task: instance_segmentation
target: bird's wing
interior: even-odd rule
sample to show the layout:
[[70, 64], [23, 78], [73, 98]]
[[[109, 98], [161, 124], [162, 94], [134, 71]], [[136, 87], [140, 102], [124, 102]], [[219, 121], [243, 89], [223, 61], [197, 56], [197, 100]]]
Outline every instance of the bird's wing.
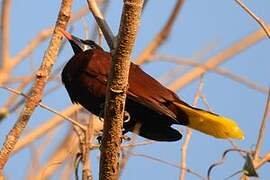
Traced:
[[[167, 102], [173, 102], [175, 99], [174, 94], [169, 90], [160, 84], [160, 83], [140, 69], [140, 67], [132, 63], [131, 62], [129, 77], [129, 86], [127, 94], [127, 98], [139, 103], [155, 111], [160, 114], [165, 115], [171, 118], [176, 120], [176, 114], [169, 109], [166, 105]], [[98, 59], [89, 62], [87, 68], [85, 68], [86, 75], [93, 77], [101, 83], [103, 83], [106, 87], [107, 80], [111, 65], [111, 57], [109, 53], [99, 52], [100, 51], [95, 51], [92, 55], [91, 59]], [[98, 53], [103, 53], [102, 56]], [[98, 58], [94, 57], [98, 55]]]
[[175, 120], [177, 119], [177, 115], [166, 106], [168, 102], [172, 102], [176, 99], [175, 94], [163, 86], [156, 80], [149, 75], [144, 72], [139, 66], [132, 63], [130, 69], [129, 79], [128, 98], [132, 99], [134, 101], [138, 102], [155, 111], [161, 114], [166, 115], [170, 117]]

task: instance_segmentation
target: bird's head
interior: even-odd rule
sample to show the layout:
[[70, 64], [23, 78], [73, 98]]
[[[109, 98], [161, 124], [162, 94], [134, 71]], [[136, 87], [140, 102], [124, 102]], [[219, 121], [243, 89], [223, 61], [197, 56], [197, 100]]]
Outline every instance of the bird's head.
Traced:
[[78, 54], [87, 50], [92, 49], [103, 49], [93, 41], [91, 40], [83, 40], [73, 35], [68, 32], [64, 31], [65, 30], [60, 29], [61, 33], [64, 35], [71, 45], [72, 48], [75, 54]]

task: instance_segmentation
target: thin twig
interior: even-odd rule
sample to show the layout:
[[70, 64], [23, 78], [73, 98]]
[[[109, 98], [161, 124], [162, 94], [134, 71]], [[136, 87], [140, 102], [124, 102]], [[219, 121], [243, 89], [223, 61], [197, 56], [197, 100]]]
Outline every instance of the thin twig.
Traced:
[[[81, 128], [82, 130], [86, 131], [86, 127], [78, 122], [69, 117], [64, 115], [57, 111], [44, 104], [40, 102], [41, 103], [36, 104], [43, 108], [51, 112], [56, 114], [61, 117], [67, 120], [72, 123], [72, 124], [77, 126]], [[19, 91], [12, 88], [1, 86], [0, 87], [1, 88], [5, 89], [13, 93], [15, 93], [22, 96], [26, 98], [28, 98], [30, 97], [25, 94]]]
[[254, 161], [257, 161], [259, 157], [259, 155], [262, 145], [264, 137], [266, 126], [269, 118], [270, 106], [270, 88], [269, 88], [267, 100], [264, 113], [260, 128], [259, 133], [257, 140], [254, 156]]
[[[184, 180], [186, 175], [186, 166], [187, 152], [187, 148], [190, 141], [192, 135], [192, 131], [191, 129], [187, 127], [186, 130], [186, 137], [184, 142], [181, 147], [181, 167], [183, 167], [183, 169], [181, 169], [181, 174], [180, 172], [179, 180]], [[202, 90], [204, 85], [203, 81], [203, 77], [201, 77], [200, 80], [197, 90], [195, 95], [194, 100], [192, 105], [195, 107], [197, 106], [198, 102], [199, 99], [202, 92]]]
[[78, 141], [78, 137], [73, 133], [68, 133], [53, 153], [51, 153], [47, 161], [40, 169], [37, 173], [36, 177], [35, 177], [32, 179], [39, 180], [50, 179], [50, 178], [57, 169], [66, 161], [73, 158], [79, 151]]
[[206, 178], [196, 172], [189, 168], [185, 167], [185, 168], [180, 166], [177, 164], [166, 161], [158, 158], [143, 154], [135, 153], [131, 152], [131, 155], [134, 156], [146, 158], [154, 161], [157, 162], [168, 165], [172, 167], [174, 167], [180, 169], [185, 169], [186, 171], [187, 172], [199, 178], [199, 179], [206, 180]]
[[[46, 123], [42, 124], [34, 130], [31, 132], [27, 134], [22, 138], [18, 142], [16, 145], [12, 154], [14, 154], [16, 153], [31, 143], [47, 133], [48, 132], [54, 128], [55, 128], [61, 124], [64, 120], [61, 115], [60, 117], [57, 115], [52, 118], [46, 121]], [[72, 105], [61, 112], [59, 113], [66, 117], [71, 115], [76, 111], [80, 110], [81, 108], [81, 106], [77, 105]]]
[[221, 165], [225, 162], [226, 158], [226, 155], [230, 152], [238, 152], [247, 154], [251, 152], [244, 150], [235, 148], [231, 148], [226, 150], [225, 150], [223, 154], [221, 159], [218, 161], [214, 163], [208, 168], [207, 175], [207, 179], [210, 180], [211, 178], [211, 173], [214, 167]]
[[256, 162], [254, 162], [254, 166], [256, 169], [259, 168], [267, 162], [269, 163], [270, 161], [270, 150], [267, 154], [266, 152], [266, 155], [262, 158]]
[[267, 35], [270, 40], [270, 33], [263, 20], [256, 16], [255, 13], [254, 13], [240, 0], [235, 0], [250, 16], [254, 19], [255, 19], [256, 22], [260, 25]]

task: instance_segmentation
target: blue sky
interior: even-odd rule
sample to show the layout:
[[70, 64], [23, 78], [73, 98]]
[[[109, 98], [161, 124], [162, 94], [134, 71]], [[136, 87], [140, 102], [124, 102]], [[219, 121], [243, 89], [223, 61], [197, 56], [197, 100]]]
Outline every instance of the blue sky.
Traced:
[[[186, 1], [186, 2], [176, 22], [171, 35], [166, 42], [159, 50], [160, 54], [172, 55], [187, 58], [191, 58], [203, 49], [211, 44], [215, 43], [215, 47], [201, 58], [200, 62], [206, 61], [210, 57], [227, 48], [252, 32], [260, 28], [258, 24], [232, 0], [214, 0], [196, 1]], [[266, 98], [266, 94], [261, 93], [213, 72], [205, 73], [203, 92], [210, 106], [215, 112], [235, 119], [246, 135], [245, 140], [235, 142], [241, 147], [248, 150], [255, 148], [259, 126], [263, 115]], [[10, 25], [10, 44], [11, 54], [14, 55], [18, 52], [39, 32], [55, 23], [61, 1], [37, 1], [33, 0], [19, 1], [12, 1]], [[265, 87], [269, 87], [270, 67], [269, 55], [270, 39], [265, 39], [252, 46], [224, 63], [222, 67]], [[227, 141], [216, 139], [194, 131], [188, 150], [187, 166], [205, 176], [208, 166], [220, 158], [224, 150], [231, 147]], [[162, 27], [166, 21], [170, 12], [176, 1], [150, 0], [143, 14], [133, 56], [135, 58]], [[134, 156], [130, 158], [121, 179], [135, 180], [140, 179], [178, 179], [179, 169], [178, 169], [143, 158]], [[176, 164], [180, 162], [180, 148], [183, 140], [171, 143], [158, 142], [150, 145], [134, 148], [135, 153], [144, 153]], [[21, 179], [29, 163], [30, 151], [29, 147], [11, 158], [4, 172], [12, 179]], [[238, 153], [230, 153], [225, 164], [216, 168], [213, 174], [213, 179], [223, 179], [242, 168], [244, 161]], [[56, 92], [43, 99], [43, 102], [59, 110], [63, 109], [71, 104], [66, 92], [63, 87]], [[266, 0], [250, 1], [245, 2], [266, 24], [270, 22], [269, 9], [270, 1]], [[107, 20], [113, 31], [117, 32], [121, 13], [122, 1], [114, 0], [109, 7], [107, 15]], [[158, 79], [162, 74], [168, 72], [177, 65], [163, 62], [153, 62], [142, 66], [145, 71]], [[29, 131], [54, 115], [38, 107], [27, 127]], [[198, 79], [177, 92], [182, 99], [191, 104], [198, 85]], [[45, 41], [31, 56], [34, 67], [39, 66], [49, 41]], [[1, 123], [0, 142], [4, 141], [4, 137], [17, 118], [17, 114], [12, 114], [5, 122]], [[54, 69], [69, 59], [73, 52], [67, 45], [57, 60]], [[53, 144], [57, 144], [65, 135], [65, 130], [69, 125], [67, 121], [54, 141], [41, 161], [42, 163], [53, 149]], [[91, 152], [94, 179], [98, 178], [98, 151]], [[28, 63], [22, 63], [13, 73], [17, 75], [30, 74]], [[262, 179], [270, 179], [269, 164], [257, 171]], [[82, 21], [78, 21], [74, 27], [74, 34], [84, 38]], [[266, 138], [262, 150], [262, 155], [269, 151], [270, 143], [268, 136], [270, 129], [267, 125]], [[81, 0], [74, 2], [73, 10], [75, 11], [87, 4]], [[89, 24], [90, 31], [92, 31], [94, 22], [90, 13], [85, 19]], [[7, 96], [6, 92], [0, 89], [0, 106]], [[187, 179], [197, 179], [193, 175], [187, 174]], [[204, 108], [203, 104], [199, 101], [199, 107]], [[182, 132], [185, 133], [185, 128], [181, 127]], [[187, 68], [183, 73], [191, 69]], [[46, 89], [53, 85], [49, 84]], [[105, 43], [104, 48], [108, 49]], [[36, 147], [41, 143], [37, 142]], [[53, 179], [57, 179], [56, 175]]]

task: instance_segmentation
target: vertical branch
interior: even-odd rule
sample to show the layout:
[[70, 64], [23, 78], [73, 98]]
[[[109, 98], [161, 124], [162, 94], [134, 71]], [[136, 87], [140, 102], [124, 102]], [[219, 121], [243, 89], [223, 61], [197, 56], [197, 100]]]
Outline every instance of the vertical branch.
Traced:
[[185, 0], [178, 0], [167, 22], [161, 31], [159, 32], [148, 46], [149, 47], [145, 48], [136, 61], [137, 64], [141, 64], [145, 62], [157, 49], [157, 48], [161, 46], [162, 43], [166, 40], [170, 33], [173, 25], [181, 8], [183, 5]]
[[143, 0], [124, 0], [124, 3], [121, 20], [118, 36], [118, 42], [117, 47], [112, 59], [112, 65], [108, 82], [106, 99], [105, 106], [105, 111], [104, 132], [101, 147], [101, 152], [100, 167], [99, 180], [113, 180], [118, 179], [119, 173], [119, 161], [122, 132], [124, 110], [125, 106], [126, 92], [128, 88], [128, 78], [131, 54], [134, 45], [138, 27], [140, 19], [140, 16], [143, 4]]
[[25, 105], [16, 123], [7, 136], [2, 148], [0, 151], [0, 176], [2, 173], [2, 171], [5, 165], [8, 160], [10, 155], [14, 148], [22, 132], [26, 126], [34, 110], [41, 100], [43, 92], [45, 86], [58, 53], [59, 48], [61, 44], [61, 38], [62, 36], [59, 29], [65, 29], [69, 20], [71, 11], [72, 0], [63, 0], [61, 6], [61, 7], [56, 24], [49, 46], [44, 55], [42, 63], [36, 75], [36, 79], [31, 89], [30, 94], [26, 99]]
[[260, 128], [258, 137], [254, 156], [254, 161], [256, 162], [258, 160], [260, 151], [263, 141], [264, 136], [267, 123], [268, 117], [269, 117], [270, 109], [270, 89], [269, 87], [268, 96], [265, 109], [263, 117]]
[[[184, 180], [186, 175], [187, 169], [186, 162], [187, 152], [187, 148], [190, 141], [192, 135], [192, 131], [191, 129], [187, 127], [186, 130], [186, 137], [184, 142], [181, 148], [181, 157], [182, 157], [181, 161], [181, 165], [179, 165], [183, 168], [181, 168], [181, 172], [179, 178], [179, 180]], [[195, 107], [197, 106], [199, 98], [200, 98], [202, 90], [204, 84], [203, 83], [203, 78], [201, 75], [201, 77], [197, 91], [195, 95], [194, 100], [192, 105]]]
[[[0, 49], [1, 53], [0, 62], [0, 69], [3, 68], [3, 69], [7, 68], [7, 67], [9, 63], [9, 16], [10, 12], [11, 0], [3, 0], [2, 3], [1, 17], [0, 32]], [[2, 59], [2, 63], [1, 61]]]

